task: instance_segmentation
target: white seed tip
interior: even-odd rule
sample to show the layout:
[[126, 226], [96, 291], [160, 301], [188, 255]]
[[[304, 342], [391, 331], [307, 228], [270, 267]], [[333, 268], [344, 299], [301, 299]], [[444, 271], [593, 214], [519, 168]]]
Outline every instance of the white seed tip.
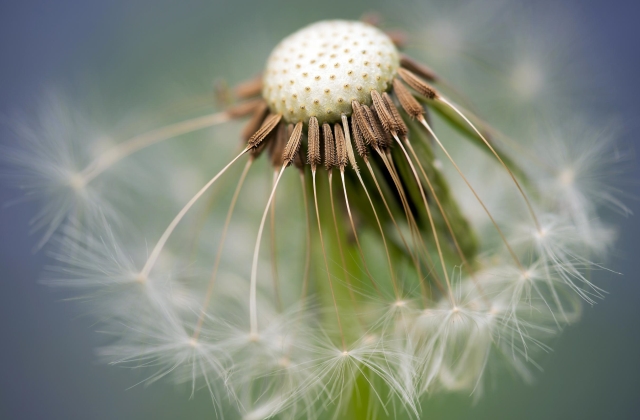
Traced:
[[387, 91], [399, 66], [399, 57], [396, 47], [388, 36], [377, 28], [362, 22], [335, 20], [319, 22], [306, 27], [284, 39], [273, 51], [268, 60], [264, 75], [263, 97], [267, 102], [272, 112], [282, 114], [286, 122], [295, 123], [302, 121], [307, 123], [310, 117], [315, 116], [322, 123], [339, 121], [342, 114], [351, 115], [351, 98], [363, 104], [371, 104], [371, 90]]
[[279, 361], [279, 365], [282, 367], [286, 368], [290, 366], [291, 363], [289, 358], [285, 357], [282, 357]]
[[76, 174], [72, 174], [69, 178], [69, 184], [74, 191], [79, 191], [83, 189], [86, 185], [86, 181], [84, 177], [80, 174], [78, 173], [74, 173]]
[[573, 185], [575, 178], [575, 172], [570, 168], [563, 170], [559, 175], [559, 181], [562, 186], [567, 187]]

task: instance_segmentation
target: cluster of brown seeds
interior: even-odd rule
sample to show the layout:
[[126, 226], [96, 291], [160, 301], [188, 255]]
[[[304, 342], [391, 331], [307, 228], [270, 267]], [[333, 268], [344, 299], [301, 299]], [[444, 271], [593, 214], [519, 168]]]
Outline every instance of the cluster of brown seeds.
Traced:
[[282, 115], [271, 112], [266, 102], [260, 98], [250, 98], [260, 94], [262, 87], [259, 78], [240, 85], [236, 88], [237, 96], [248, 100], [228, 109], [230, 115], [237, 118], [250, 115], [251, 117], [242, 132], [242, 138], [250, 152], [256, 157], [267, 148], [274, 167], [288, 166], [292, 163], [301, 168], [306, 162], [314, 172], [317, 167], [323, 165], [328, 170], [338, 166], [342, 171], [350, 162], [355, 165], [354, 159], [349, 156], [350, 141], [352, 141], [359, 156], [366, 160], [371, 149], [380, 152], [385, 152], [392, 147], [395, 138], [402, 138], [406, 136], [408, 129], [394, 100], [394, 96], [403, 111], [412, 118], [417, 118], [424, 114], [424, 108], [416, 99], [409, 87], [418, 94], [428, 99], [435, 99], [438, 95], [425, 79], [433, 80], [434, 76], [429, 69], [403, 55], [401, 62], [403, 67], [398, 69], [398, 76], [393, 79], [391, 88], [388, 92], [370, 91], [370, 105], [353, 100], [351, 106], [353, 111], [351, 115], [343, 114], [342, 121], [331, 124], [326, 122], [320, 124], [317, 118], [311, 116], [306, 129], [307, 159], [300, 157], [303, 143], [303, 122], [287, 124]]

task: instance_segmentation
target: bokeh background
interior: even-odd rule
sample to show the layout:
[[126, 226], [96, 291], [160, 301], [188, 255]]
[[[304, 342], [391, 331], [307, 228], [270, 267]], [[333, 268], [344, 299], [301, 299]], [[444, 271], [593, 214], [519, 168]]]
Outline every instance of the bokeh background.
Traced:
[[[162, 90], [210, 90], [215, 74], [234, 82], [254, 75], [273, 45], [269, 42], [313, 20], [332, 17], [355, 18], [378, 5], [370, 1], [197, 1], [150, 1], [25, 0], [0, 2], [0, 116], [10, 119], [15, 111], [29, 111], [42, 93], [53, 86], [113, 106], [151, 101], [158, 85], [170, 81]], [[38, 237], [28, 235], [28, 222], [37, 209], [32, 203], [5, 206], [0, 211], [0, 419], [202, 419], [215, 417], [204, 392], [189, 400], [189, 390], [165, 383], [130, 388], [139, 378], [130, 371], [98, 364], [94, 355], [98, 340], [89, 321], [60, 294], [37, 283], [47, 259], [46, 252], [32, 253]], [[541, 361], [545, 370], [532, 387], [514, 378], [503, 378], [476, 404], [467, 396], [437, 396], [423, 405], [425, 419], [450, 419], [635, 419], [640, 416], [640, 217], [621, 218], [616, 216], [620, 234], [617, 250], [608, 266], [623, 274], [597, 273], [599, 284], [610, 293], [606, 299], [587, 309], [580, 324], [567, 328], [552, 344], [554, 351]], [[623, 122], [622, 140], [628, 145], [640, 146], [640, 50], [639, 1], [584, 0], [564, 1], [564, 7], [581, 27], [582, 44], [587, 46], [589, 68], [606, 94], [591, 107], [616, 116]], [[640, 197], [638, 162], [628, 173], [625, 189], [631, 196]], [[0, 186], [0, 203], [10, 203], [21, 195], [5, 183]], [[379, 6], [411, 13], [412, 2], [396, 1]], [[191, 56], [209, 64], [206, 70], [189, 65]], [[640, 203], [631, 197], [626, 204], [640, 216]], [[0, 142], [7, 145], [12, 140], [2, 128]]]

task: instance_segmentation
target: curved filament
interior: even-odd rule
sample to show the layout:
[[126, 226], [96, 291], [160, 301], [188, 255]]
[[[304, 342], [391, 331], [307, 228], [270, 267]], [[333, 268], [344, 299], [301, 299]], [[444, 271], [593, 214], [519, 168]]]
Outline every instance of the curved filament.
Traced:
[[536, 227], [539, 232], [541, 231], [541, 227], [531, 203], [517, 179], [513, 173], [492, 146], [470, 120], [455, 106], [444, 98], [438, 97], [439, 100], [448, 106], [462, 118], [463, 118], [468, 125], [472, 128], [490, 150], [507, 172], [519, 191], [525, 202]]
[[402, 150], [409, 164], [414, 176], [423, 200], [423, 204], [424, 204], [431, 227], [433, 234], [436, 247], [447, 286], [451, 302], [455, 307], [455, 302], [451, 285], [440, 243], [434, 221], [426, 197], [423, 187], [415, 168], [405, 148], [399, 139], [394, 133], [394, 138]]
[[314, 200], [318, 229], [322, 250], [328, 281], [335, 310], [340, 334], [342, 343], [343, 350], [346, 351], [346, 343], [340, 318], [339, 311], [336, 299], [330, 272], [322, 233], [321, 224], [319, 213], [317, 196], [316, 183], [316, 171], [312, 171], [313, 182]]
[[163, 127], [138, 135], [115, 146], [99, 157], [86, 167], [80, 174], [85, 184], [90, 182], [108, 168], [122, 159], [142, 149], [162, 141], [192, 132], [217, 125], [231, 120], [230, 114], [224, 112], [220, 112], [183, 121]]
[[455, 168], [473, 194], [488, 216], [509, 252], [516, 265], [524, 272], [524, 268], [494, 218], [478, 195], [477, 193], [447, 150], [435, 134], [427, 122], [422, 118], [418, 119], [433, 137]]
[[240, 177], [232, 198], [226, 217], [220, 239], [211, 276], [202, 306], [202, 310], [192, 337], [195, 341], [198, 339], [206, 314], [206, 310], [211, 299], [216, 278], [228, 229], [240, 192], [253, 161], [253, 159], [249, 159]]
[[[277, 258], [277, 243], [275, 221], [276, 223], [276, 200], [274, 194], [274, 198], [271, 202], [270, 211], [270, 226], [271, 248], [271, 256], [272, 278], [277, 311], [282, 312], [282, 303], [279, 288], [279, 280]], [[274, 185], [278, 176], [278, 171], [274, 171], [273, 181]]]
[[271, 202], [275, 194], [278, 185], [283, 173], [286, 168], [286, 164], [282, 166], [282, 167], [275, 181], [262, 217], [259, 228], [253, 256], [250, 286], [250, 327], [251, 335], [255, 337], [258, 335], [257, 306], [257, 269], [260, 246], [266, 218], [269, 212]]
[[372, 209], [382, 238], [389, 267], [394, 292], [396, 299], [399, 299], [399, 291], [395, 274], [392, 263], [383, 229], [381, 224], [376, 210], [372, 200], [361, 176], [359, 172], [356, 173], [364, 190]]
[[191, 208], [198, 200], [219, 178], [222, 175], [242, 156], [249, 151], [249, 148], [245, 149], [232, 160], [206, 184], [183, 208], [175, 217], [166, 229], [161, 237], [152, 251], [139, 275], [139, 279], [143, 281], [147, 278], [168, 239], [178, 224]]

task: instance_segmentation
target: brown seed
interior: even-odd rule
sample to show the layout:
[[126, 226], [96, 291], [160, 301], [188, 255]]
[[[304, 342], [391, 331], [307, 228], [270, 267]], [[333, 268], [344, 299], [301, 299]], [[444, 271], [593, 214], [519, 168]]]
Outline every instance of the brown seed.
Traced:
[[269, 110], [266, 102], [262, 102], [254, 111], [252, 116], [243, 129], [241, 133], [241, 137], [244, 143], [248, 142], [251, 136], [259, 129], [267, 115]]
[[356, 150], [361, 157], [366, 161], [369, 154], [368, 150], [365, 143], [364, 138], [357, 124], [352, 123], [352, 130], [356, 148]]
[[249, 152], [251, 156], [254, 160], [258, 158], [266, 148], [267, 144], [270, 144], [275, 143], [275, 137], [273, 133], [273, 132], [268, 135], [266, 139], [257, 146], [249, 151]]
[[315, 171], [317, 166], [321, 165], [320, 138], [320, 134], [319, 125], [318, 121], [316, 117], [311, 117], [309, 121], [308, 128], [308, 155], [307, 153], [308, 162], [311, 166], [312, 170]]
[[394, 120], [390, 112], [387, 108], [379, 92], [372, 90], [371, 95], [373, 103], [373, 106], [376, 112], [380, 119], [383, 129], [387, 132], [397, 131], [396, 129]]
[[257, 110], [262, 104], [265, 104], [264, 100], [260, 98], [256, 98], [245, 102], [234, 105], [226, 109], [226, 113], [232, 118], [241, 118], [251, 114]]
[[324, 123], [322, 127], [323, 130], [325, 158], [325, 168], [330, 171], [336, 164], [336, 146], [331, 127], [328, 123]]
[[423, 108], [399, 79], [394, 78], [393, 83], [394, 91], [403, 109], [413, 118], [417, 117], [423, 114]]
[[393, 30], [389, 31], [385, 31], [386, 34], [397, 48], [403, 48], [407, 45], [409, 38], [408, 34], [404, 31], [400, 30]]
[[234, 89], [236, 97], [240, 99], [245, 99], [251, 97], [257, 96], [261, 94], [263, 87], [263, 75], [258, 75], [253, 79], [243, 82], [237, 85]]
[[438, 96], [436, 92], [432, 87], [419, 77], [410, 71], [403, 68], [399, 68], [398, 73], [403, 80], [411, 87], [423, 96], [429, 99], [434, 99]]
[[367, 12], [360, 17], [360, 20], [363, 22], [373, 26], [378, 26], [380, 25], [382, 21], [382, 17], [379, 13], [375, 12]]
[[390, 145], [391, 142], [388, 139], [388, 135], [383, 129], [378, 117], [372, 109], [367, 106], [363, 105], [362, 107], [367, 121], [372, 130], [375, 134], [376, 141], [374, 145], [382, 149], [387, 149]]
[[247, 147], [252, 149], [261, 143], [271, 131], [275, 128], [282, 118], [282, 114], [270, 114], [264, 121], [259, 129], [249, 138]]
[[340, 123], [334, 123], [334, 131], [336, 146], [336, 163], [340, 168], [342, 172], [348, 163], [348, 158], [345, 139], [344, 134], [342, 127]]
[[381, 134], [380, 149], [387, 150], [393, 146], [393, 138], [390, 132], [384, 130], [381, 124], [379, 115], [377, 113], [374, 108], [370, 108], [371, 119], [377, 130]]
[[399, 136], [404, 136], [408, 133], [408, 129], [402, 118], [391, 97], [388, 93], [384, 92], [382, 96], [387, 108], [390, 112], [394, 121], [394, 125], [397, 132]]
[[379, 139], [373, 129], [370, 125], [362, 107], [355, 99], [352, 103], [353, 114], [352, 118], [353, 122], [352, 125], [358, 125], [360, 131], [363, 135], [365, 141], [367, 145], [372, 144], [376, 147], [378, 143]]
[[293, 130], [285, 147], [283, 154], [283, 164], [287, 166], [291, 164], [296, 157], [299, 151], [301, 143], [303, 123], [302, 122], [298, 122]]
[[402, 68], [406, 69], [423, 78], [428, 81], [433, 82], [437, 80], [437, 77], [433, 71], [427, 66], [423, 64], [418, 62], [412, 58], [404, 54], [401, 54], [400, 59], [400, 64]]

